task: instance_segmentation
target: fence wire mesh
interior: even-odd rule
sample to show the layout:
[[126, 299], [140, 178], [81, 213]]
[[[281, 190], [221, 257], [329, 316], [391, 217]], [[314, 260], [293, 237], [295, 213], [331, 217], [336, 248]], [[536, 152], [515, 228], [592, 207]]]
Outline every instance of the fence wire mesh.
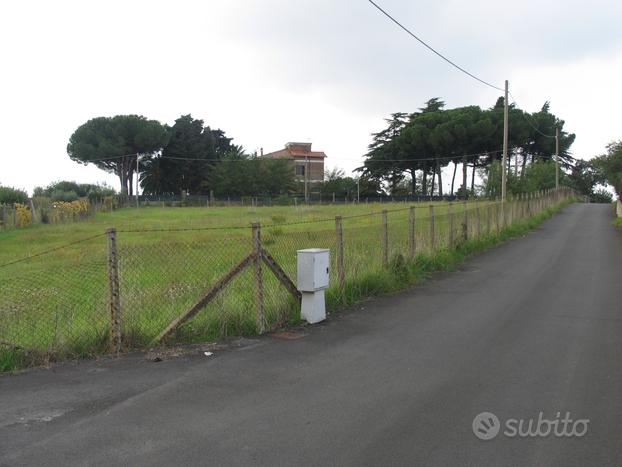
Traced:
[[[118, 231], [112, 257], [110, 240], [104, 234], [26, 258], [0, 264], [0, 351], [18, 350], [65, 357], [102, 353], [110, 350], [115, 327], [111, 259], [114, 255], [118, 274], [119, 336], [122, 349], [147, 347], [161, 338], [169, 342], [191, 343], [235, 335], [246, 335], [269, 330], [298, 319], [298, 301], [291, 289], [296, 283], [297, 251], [309, 248], [330, 249], [330, 285], [326, 295], [331, 303], [348, 303], [353, 293], [373, 293], [376, 282], [387, 278], [386, 270], [399, 274], [402, 266], [417, 257], [456, 247], [466, 240], [497, 233], [506, 225], [533, 215], [567, 196], [569, 192], [558, 196], [522, 197], [503, 204], [496, 201], [478, 201], [407, 205], [403, 208], [344, 217], [287, 223], [278, 218], [260, 228], [213, 228]], [[277, 277], [259, 252], [265, 251], [284, 273]]]
[[0, 342], [5, 347], [36, 353], [60, 353], [66, 356], [79, 356], [104, 351], [107, 345], [109, 319], [107, 314], [108, 290], [105, 237], [101, 236], [72, 248], [56, 251], [0, 268]]

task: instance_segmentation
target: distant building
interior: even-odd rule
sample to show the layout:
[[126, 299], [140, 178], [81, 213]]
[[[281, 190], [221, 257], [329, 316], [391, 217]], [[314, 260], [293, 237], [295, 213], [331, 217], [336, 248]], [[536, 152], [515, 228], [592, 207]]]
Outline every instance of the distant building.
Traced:
[[285, 146], [285, 148], [271, 153], [263, 154], [263, 149], [261, 156], [266, 158], [285, 159], [291, 160], [297, 181], [316, 183], [324, 181], [324, 160], [327, 156], [323, 151], [312, 151], [312, 143], [289, 142]]

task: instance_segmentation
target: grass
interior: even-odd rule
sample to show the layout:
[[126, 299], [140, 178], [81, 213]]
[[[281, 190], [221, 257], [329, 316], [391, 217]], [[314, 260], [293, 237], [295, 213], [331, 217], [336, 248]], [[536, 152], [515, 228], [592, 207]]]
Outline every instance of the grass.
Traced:
[[[124, 209], [110, 213], [101, 213], [86, 221], [61, 225], [39, 225], [26, 229], [0, 232], [0, 264], [100, 233], [113, 224], [119, 229], [118, 242], [124, 341], [126, 348], [145, 347], [174, 318], [191, 306], [205, 290], [251, 250], [250, 228], [242, 228], [254, 221], [262, 222], [262, 243], [291, 277], [295, 278], [296, 250], [310, 247], [331, 248], [332, 270], [336, 272], [334, 215], [355, 216], [343, 220], [346, 279], [343, 291], [336, 286], [336, 274], [331, 274], [331, 286], [327, 292], [327, 307], [332, 311], [370, 296], [405, 288], [435, 271], [452, 269], [471, 252], [480, 250], [511, 236], [522, 234], [552, 213], [548, 210], [528, 220], [520, 220], [496, 233], [492, 207], [480, 203], [480, 228], [490, 224], [492, 232], [450, 248], [451, 235], [458, 240], [464, 207], [454, 208], [455, 216], [452, 230], [447, 203], [436, 203], [435, 230], [436, 249], [432, 249], [429, 233], [428, 203], [416, 206], [417, 255], [413, 261], [405, 259], [408, 248], [408, 204], [394, 204], [293, 207], [161, 208]], [[4, 371], [62, 358], [87, 356], [106, 352], [108, 329], [108, 288], [106, 266], [106, 238], [102, 236], [22, 262], [0, 268], [0, 341], [13, 345], [0, 350], [0, 370]], [[198, 315], [178, 329], [170, 340], [177, 342], [198, 342], [230, 335], [250, 335], [256, 333], [253, 275], [248, 267]], [[271, 328], [298, 320], [296, 303], [265, 268], [263, 273], [266, 317]], [[388, 214], [390, 263], [383, 269], [380, 248], [381, 217], [378, 213], [383, 209], [396, 210]], [[470, 203], [467, 211], [470, 239], [475, 237], [475, 205]], [[207, 227], [219, 230], [140, 231], [158, 229], [195, 229]]]

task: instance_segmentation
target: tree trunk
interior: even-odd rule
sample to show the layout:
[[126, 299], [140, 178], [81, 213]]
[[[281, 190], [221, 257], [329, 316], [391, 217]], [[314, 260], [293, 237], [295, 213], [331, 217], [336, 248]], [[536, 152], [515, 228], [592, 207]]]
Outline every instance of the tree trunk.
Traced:
[[412, 195], [415, 196], [417, 192], [416, 189], [417, 189], [416, 178], [416, 169], [412, 169], [410, 170], [411, 178]]
[[427, 175], [426, 171], [427, 165], [424, 165], [424, 167], [422, 170], [422, 195], [425, 196], [427, 195]]
[[475, 194], [474, 188], [475, 176], [476, 168], [475, 164], [473, 164], [472, 169], [471, 186], [471, 193]]
[[433, 197], [434, 195], [435, 183], [436, 175], [436, 171], [433, 167], [432, 174], [432, 178], [431, 185], [430, 196]]
[[442, 169], [440, 165], [437, 161], [438, 180], [438, 182], [439, 196], [443, 196], [442, 176]]
[[453, 162], [454, 166], [453, 174], [452, 178], [450, 194], [451, 195], [453, 196], [454, 192], [454, 186], [457, 169], [457, 163], [455, 162]]
[[526, 155], [525, 155], [522, 160], [521, 173], [521, 177], [523, 177], [525, 173], [525, 169], [527, 161], [528, 156]]

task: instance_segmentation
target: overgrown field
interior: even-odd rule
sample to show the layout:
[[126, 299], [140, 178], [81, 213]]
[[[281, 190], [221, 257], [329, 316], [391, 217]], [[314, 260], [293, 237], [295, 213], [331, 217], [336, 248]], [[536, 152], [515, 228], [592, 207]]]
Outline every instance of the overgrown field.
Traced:
[[[331, 286], [327, 294], [329, 309], [351, 303], [363, 297], [402, 288], [431, 271], [450, 267], [466, 253], [526, 229], [549, 211], [527, 221], [518, 219], [527, 215], [527, 201], [516, 202], [506, 208], [506, 222], [514, 221], [513, 226], [505, 228], [498, 203], [453, 203], [451, 217], [446, 203], [434, 204], [434, 238], [431, 231], [429, 203], [419, 205], [410, 203], [283, 207], [170, 208], [150, 207], [101, 213], [83, 222], [59, 225], [37, 225], [26, 229], [0, 231], [0, 369], [6, 370], [51, 358], [78, 357], [105, 352], [108, 345], [109, 319], [109, 293], [105, 228], [115, 226], [117, 234], [124, 348], [147, 346], [170, 321], [186, 310], [216, 281], [252, 250], [250, 222], [261, 222], [262, 244], [295, 282], [296, 250], [311, 247], [331, 248]], [[248, 268], [228, 285], [208, 306], [170, 337], [172, 342], [197, 342], [228, 335], [253, 334], [256, 330], [255, 285], [252, 268]], [[270, 328], [298, 319], [296, 303], [265, 266], [263, 272], [266, 321]], [[335, 259], [336, 244], [335, 215], [342, 215], [346, 287], [338, 288]], [[389, 266], [383, 266], [382, 240], [383, 234], [382, 209], [387, 209]], [[410, 259], [409, 236], [411, 205], [415, 213], [414, 245], [415, 257]], [[532, 200], [530, 210], [536, 211], [536, 203]], [[462, 223], [467, 226], [465, 242]], [[7, 264], [29, 256], [28, 260]]]

